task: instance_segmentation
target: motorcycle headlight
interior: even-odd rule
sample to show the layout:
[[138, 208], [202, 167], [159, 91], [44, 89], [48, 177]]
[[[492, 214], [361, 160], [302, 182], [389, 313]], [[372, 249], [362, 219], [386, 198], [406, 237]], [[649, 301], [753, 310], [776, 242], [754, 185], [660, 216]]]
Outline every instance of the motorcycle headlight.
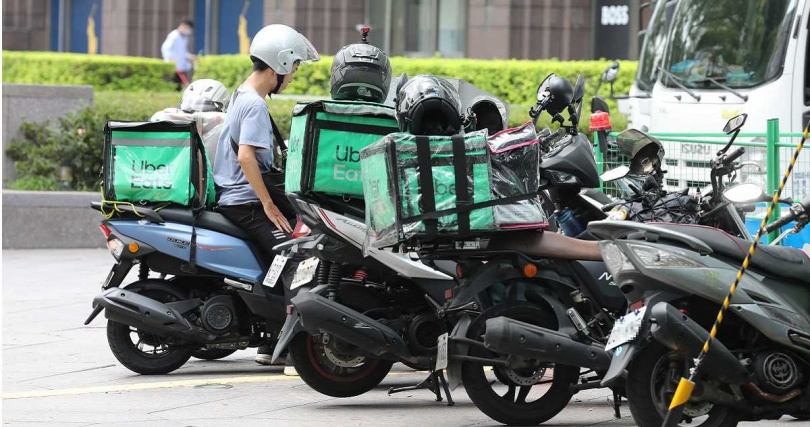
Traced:
[[643, 265], [648, 268], [697, 268], [705, 266], [685, 256], [680, 255], [674, 252], [644, 245], [632, 244], [628, 244], [628, 246]]
[[634, 267], [618, 246], [612, 242], [604, 241], [599, 243], [599, 247], [605, 264], [608, 271], [612, 276], [616, 276], [621, 271], [634, 269]]
[[107, 241], [107, 246], [113, 256], [117, 260], [119, 260], [124, 248], [124, 243], [117, 238], [113, 238]]

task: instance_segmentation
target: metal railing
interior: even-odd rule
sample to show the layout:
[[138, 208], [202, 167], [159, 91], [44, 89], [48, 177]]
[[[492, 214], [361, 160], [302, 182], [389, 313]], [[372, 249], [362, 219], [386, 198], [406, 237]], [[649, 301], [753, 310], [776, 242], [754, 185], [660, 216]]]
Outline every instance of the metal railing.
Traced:
[[[665, 163], [662, 168], [667, 171], [664, 184], [666, 190], [678, 190], [686, 188], [701, 188], [710, 184], [710, 162], [720, 147], [728, 142], [729, 136], [723, 133], [701, 133], [673, 132], [657, 133], [653, 132], [648, 134], [655, 137], [661, 141], [666, 152]], [[758, 184], [771, 194], [777, 190], [782, 174], [786, 169], [802, 133], [780, 133], [778, 119], [772, 119], [767, 122], [766, 133], [740, 133], [733, 145], [746, 147], [746, 152], [740, 160], [755, 162], [760, 168], [746, 167], [739, 171], [736, 183], [750, 182]], [[810, 193], [810, 151], [806, 151], [801, 154], [782, 196], [798, 200]], [[597, 167], [600, 173], [620, 165], [629, 165], [629, 159], [621, 155], [615, 147], [610, 148], [607, 153], [602, 153], [599, 147], [597, 134], [594, 134], [595, 152]], [[613, 196], [620, 194], [618, 187], [610, 183], [601, 183], [600, 189], [606, 193]], [[762, 217], [765, 213], [765, 207], [759, 207], [750, 217]], [[769, 222], [781, 216], [780, 206], [776, 206]], [[615, 132], [610, 134], [610, 139], [615, 139], [619, 133]], [[768, 242], [775, 238], [775, 233], [768, 236]]]

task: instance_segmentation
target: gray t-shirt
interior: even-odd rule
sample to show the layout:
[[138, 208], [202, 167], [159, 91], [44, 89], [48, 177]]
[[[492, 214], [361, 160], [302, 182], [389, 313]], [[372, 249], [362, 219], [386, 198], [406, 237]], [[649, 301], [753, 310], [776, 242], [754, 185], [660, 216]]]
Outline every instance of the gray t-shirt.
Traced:
[[256, 155], [261, 172], [266, 173], [273, 165], [273, 134], [272, 127], [265, 101], [254, 89], [247, 87], [240, 87], [233, 94], [217, 147], [214, 166], [214, 181], [219, 187], [219, 205], [225, 206], [245, 204], [259, 201], [257, 194], [250, 185], [238, 161], [238, 157], [231, 144], [231, 139], [241, 145], [251, 145], [257, 148]]

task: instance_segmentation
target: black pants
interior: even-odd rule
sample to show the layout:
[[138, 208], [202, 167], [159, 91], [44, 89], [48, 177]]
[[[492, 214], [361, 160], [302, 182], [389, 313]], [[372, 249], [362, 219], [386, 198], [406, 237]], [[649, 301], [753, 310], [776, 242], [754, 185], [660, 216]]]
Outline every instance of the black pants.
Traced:
[[272, 250], [274, 246], [289, 240], [291, 236], [283, 231], [278, 229], [270, 220], [265, 213], [263, 207], [260, 203], [250, 203], [241, 205], [219, 206], [219, 211], [232, 222], [247, 232], [260, 247], [263, 262], [269, 267], [275, 254]]

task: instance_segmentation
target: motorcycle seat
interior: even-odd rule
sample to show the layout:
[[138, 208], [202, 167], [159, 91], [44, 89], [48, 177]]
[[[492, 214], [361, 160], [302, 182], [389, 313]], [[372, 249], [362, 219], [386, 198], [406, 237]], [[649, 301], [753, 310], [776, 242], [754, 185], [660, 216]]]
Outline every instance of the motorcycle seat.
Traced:
[[[251, 240], [251, 236], [220, 213], [209, 211], [202, 211], [199, 215], [194, 223], [195, 227], [201, 228], [222, 233], [228, 235], [245, 240]], [[187, 225], [192, 225], [193, 215], [193, 211], [189, 208], [167, 207], [158, 212], [161, 217], [166, 221], [175, 222]]]
[[[801, 250], [789, 247], [779, 246], [770, 246], [759, 244], [748, 266], [753, 270], [773, 276], [803, 283], [807, 283], [810, 276], [810, 258]], [[706, 243], [713, 251], [715, 255], [741, 264], [750, 250], [752, 243], [746, 240], [735, 237], [719, 229], [700, 225], [660, 223], [654, 225], [692, 236]]]

